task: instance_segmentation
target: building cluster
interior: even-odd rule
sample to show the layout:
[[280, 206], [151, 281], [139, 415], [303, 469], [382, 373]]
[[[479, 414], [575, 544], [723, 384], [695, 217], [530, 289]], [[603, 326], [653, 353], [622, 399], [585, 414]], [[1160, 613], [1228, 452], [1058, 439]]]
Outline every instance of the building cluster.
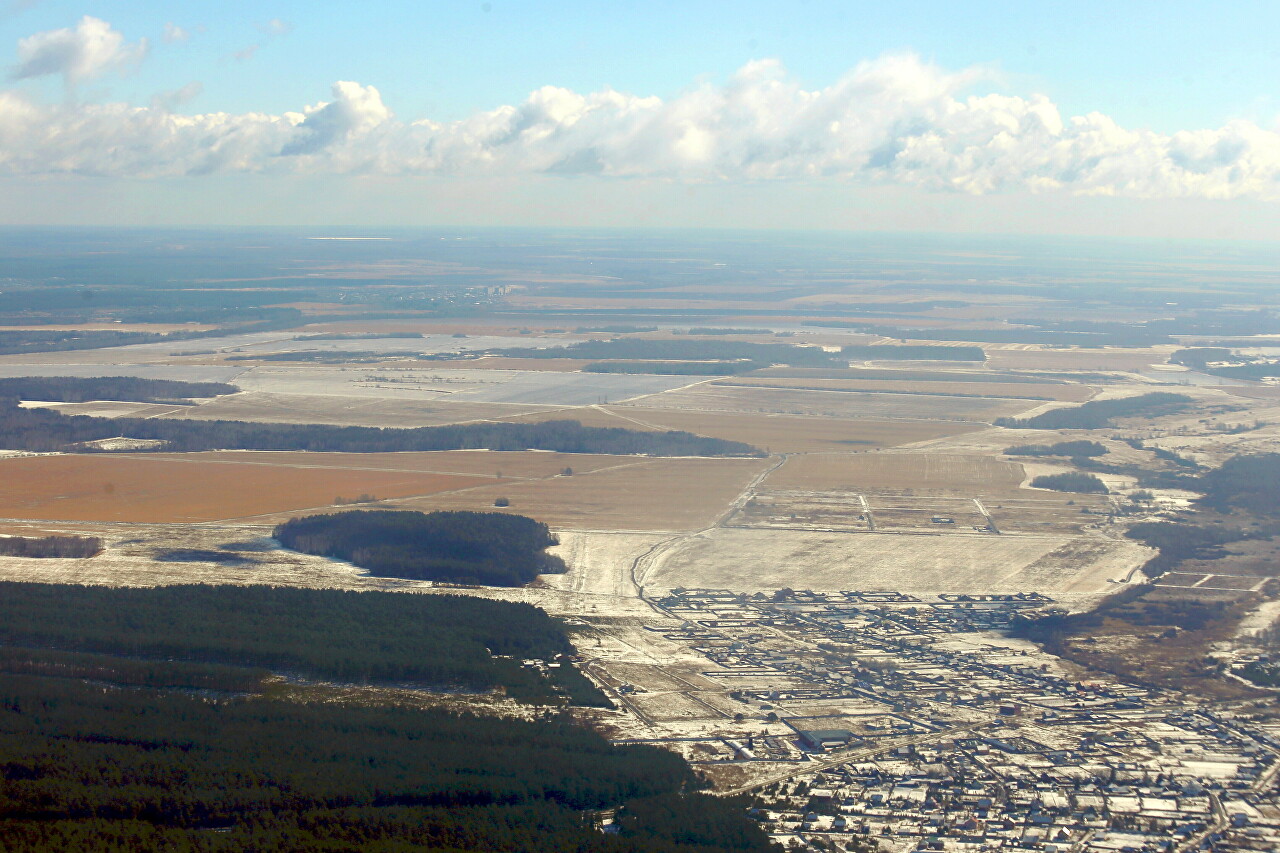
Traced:
[[789, 590], [748, 596], [722, 590], [677, 590], [655, 602], [681, 626], [664, 634], [701, 652], [712, 665], [701, 674], [724, 684], [746, 712], [735, 716], [740, 729], [714, 743], [708, 761], [748, 764], [759, 805], [753, 812], [783, 844], [809, 849], [923, 851], [1028, 850], [1050, 853], [1280, 850], [1280, 726], [1267, 723], [1256, 703], [1193, 704], [1182, 696], [1101, 679], [1081, 682], [1062, 670], [1057, 660], [1004, 635], [1015, 615], [1042, 612], [1054, 602], [1035, 594], [916, 597], [897, 593], [819, 593]]

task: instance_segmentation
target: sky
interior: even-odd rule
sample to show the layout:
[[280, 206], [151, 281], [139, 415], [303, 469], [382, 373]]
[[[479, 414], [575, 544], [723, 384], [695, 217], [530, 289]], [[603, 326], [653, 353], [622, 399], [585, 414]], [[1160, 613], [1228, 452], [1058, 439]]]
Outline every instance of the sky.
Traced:
[[1244, 2], [825, 2], [510, 2], [204, 2], [0, 0], [0, 220], [2, 224], [584, 226], [931, 231], [1280, 239], [1280, 3]]

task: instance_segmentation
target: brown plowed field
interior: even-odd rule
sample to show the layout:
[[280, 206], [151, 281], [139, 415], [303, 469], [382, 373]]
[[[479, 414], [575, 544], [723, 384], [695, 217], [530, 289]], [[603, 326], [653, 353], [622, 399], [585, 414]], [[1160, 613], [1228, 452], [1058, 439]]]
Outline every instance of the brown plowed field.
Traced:
[[635, 457], [527, 451], [454, 450], [429, 452], [371, 453], [366, 454], [288, 451], [217, 451], [181, 454], [150, 453], [144, 459], [155, 459], [248, 465], [281, 466], [308, 469], [347, 469], [371, 471], [433, 473], [508, 479], [549, 477], [559, 474], [568, 466], [578, 473], [634, 462]]
[[757, 473], [770, 464], [768, 460], [673, 459], [669, 460], [643, 460], [592, 473], [534, 481], [496, 483], [464, 491], [395, 502], [399, 507], [428, 511], [436, 509], [492, 510], [495, 498], [507, 497], [510, 511], [536, 518], [554, 527], [581, 530], [697, 530], [709, 526], [724, 513]]
[[1021, 464], [983, 456], [922, 453], [864, 453], [860, 454], [816, 454], [793, 457], [766, 478], [763, 489], [846, 489], [859, 492], [914, 490], [956, 491], [971, 494], [1016, 489], [1024, 477]]
[[155, 522], [213, 521], [331, 505], [336, 496], [352, 498], [366, 492], [380, 498], [406, 497], [468, 487], [486, 481], [479, 477], [412, 472], [270, 466], [151, 458], [144, 456], [95, 456], [69, 455], [0, 459], [0, 518], [81, 521]]

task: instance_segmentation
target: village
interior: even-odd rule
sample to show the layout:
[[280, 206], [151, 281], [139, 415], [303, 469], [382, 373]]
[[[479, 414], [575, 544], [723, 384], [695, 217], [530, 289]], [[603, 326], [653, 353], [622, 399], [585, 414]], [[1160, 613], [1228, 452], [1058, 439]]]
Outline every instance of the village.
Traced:
[[[677, 589], [650, 602], [681, 627], [649, 626], [706, 657], [704, 677], [723, 684], [742, 710], [732, 716], [736, 729], [663, 735], [661, 721], [652, 721], [656, 736], [635, 741], [668, 742], [717, 779], [722, 791], [728, 768], [742, 769], [742, 783], [727, 791], [758, 796], [753, 814], [779, 842], [794, 849], [913, 851], [917, 850], [1152, 851], [1236, 851], [1280, 849], [1280, 802], [1271, 785], [1280, 769], [1280, 723], [1265, 720], [1266, 701], [1197, 704], [1178, 694], [1100, 679], [1071, 678], [1058, 660], [1004, 633], [1017, 616], [1043, 613], [1055, 604], [1042, 594], [916, 596], [897, 592], [814, 592], [788, 589], [750, 595], [711, 589]], [[646, 718], [645, 689], [623, 682], [613, 687], [618, 701], [630, 713]]]

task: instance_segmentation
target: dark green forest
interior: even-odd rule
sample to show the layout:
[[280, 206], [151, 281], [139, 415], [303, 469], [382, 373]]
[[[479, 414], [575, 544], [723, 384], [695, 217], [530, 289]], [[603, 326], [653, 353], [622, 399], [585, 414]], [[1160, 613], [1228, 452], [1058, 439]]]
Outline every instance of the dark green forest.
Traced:
[[[289, 673], [307, 678], [364, 683], [405, 683], [477, 691], [500, 689], [528, 701], [604, 705], [608, 702], [566, 659], [575, 652], [562, 624], [531, 605], [451, 595], [198, 585], [149, 588], [111, 588], [0, 582], [0, 645], [15, 648], [123, 656], [158, 663], [186, 662]], [[553, 660], [562, 654], [566, 664], [549, 670], [547, 677], [521, 666], [522, 659]], [[157, 678], [174, 677], [163, 667]]]
[[[304, 690], [287, 695], [317, 697], [316, 701], [272, 699], [268, 669], [300, 676], [485, 690], [499, 687], [519, 698], [548, 701], [564, 693], [598, 693], [568, 662], [549, 673], [577, 676], [558, 683], [520, 666], [520, 659], [572, 654], [563, 626], [532, 606], [464, 597], [283, 588], [193, 586], [134, 589], [0, 583], [0, 847], [6, 851], [92, 850], [141, 851], [342, 850], [571, 851], [702, 853], [769, 850], [767, 838], [744, 814], [741, 804], [696, 793], [701, 784], [678, 755], [648, 746], [614, 747], [597, 734], [549, 711], [537, 722], [400, 706], [384, 696], [378, 704], [338, 702]], [[599, 810], [618, 809], [620, 834], [606, 836], [595, 827]]]
[[[0, 675], [0, 818], [4, 850], [195, 851], [292, 850], [333, 851], [459, 851], [673, 853], [769, 850], [767, 837], [746, 818], [739, 804], [695, 793], [698, 782], [679, 756], [652, 746], [612, 746], [596, 733], [563, 720], [522, 721], [407, 708], [295, 703], [256, 698], [213, 700], [199, 696], [139, 689], [111, 689], [79, 681]], [[618, 835], [604, 835], [593, 826], [597, 811], [619, 807], [626, 818]]]
[[117, 376], [113, 377], [21, 377], [0, 379], [0, 399], [11, 398], [50, 402], [80, 402], [100, 400], [142, 402], [168, 402], [238, 393], [239, 389], [232, 385], [214, 382], [191, 382]]
[[286, 547], [307, 553], [347, 560], [377, 576], [471, 584], [518, 586], [533, 580], [538, 574], [563, 572], [565, 568], [562, 560], [545, 553], [545, 549], [558, 543], [546, 524], [515, 514], [462, 511], [421, 512], [384, 510], [356, 510], [291, 519], [275, 528], [273, 535]]
[[1108, 492], [1106, 484], [1093, 474], [1073, 472], [1036, 476], [1031, 482], [1032, 487], [1072, 493], [1095, 493], [1104, 494]]
[[0, 447], [18, 450], [46, 451], [75, 450], [77, 444], [121, 436], [166, 441], [163, 450], [185, 452], [221, 449], [377, 452], [482, 449], [505, 451], [536, 449], [572, 453], [667, 456], [763, 456], [762, 452], [744, 443], [704, 437], [681, 431], [657, 432], [583, 426], [579, 421], [563, 420], [534, 423], [479, 423], [403, 429], [389, 428], [272, 423], [66, 416], [48, 409], [23, 409], [14, 399], [0, 400]]

